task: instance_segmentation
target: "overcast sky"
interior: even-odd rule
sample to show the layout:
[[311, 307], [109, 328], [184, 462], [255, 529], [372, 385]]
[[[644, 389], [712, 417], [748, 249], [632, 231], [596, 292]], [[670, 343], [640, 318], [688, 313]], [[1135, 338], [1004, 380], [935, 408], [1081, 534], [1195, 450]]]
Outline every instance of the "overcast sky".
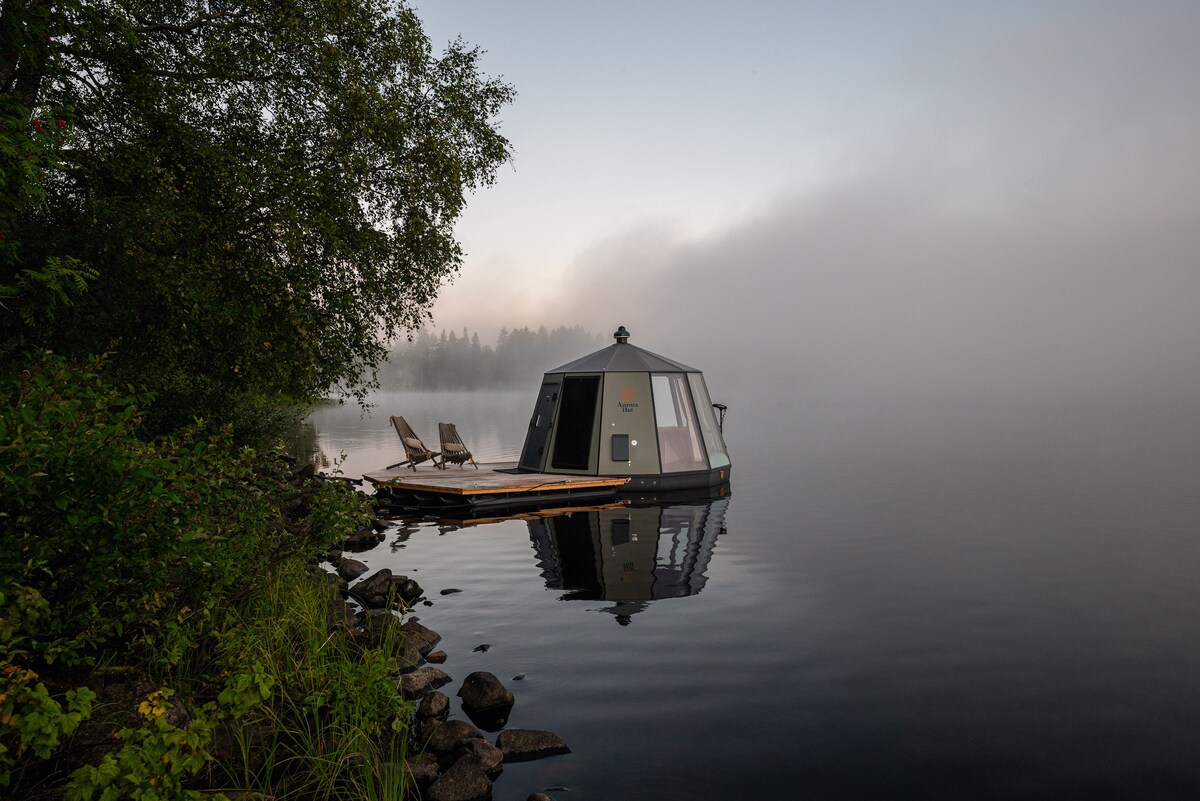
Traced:
[[468, 256], [463, 271], [435, 306], [434, 329], [471, 327], [491, 342], [501, 326], [577, 324], [602, 333], [626, 324], [638, 344], [699, 366], [722, 354], [737, 373], [780, 362], [819, 382], [877, 382], [881, 376], [1033, 383], [1070, 377], [1098, 390], [1150, 381], [1194, 388], [1200, 364], [1200, 2], [890, 2], [868, 3], [485, 0], [421, 0], [415, 6], [435, 44], [458, 35], [487, 51], [484, 68], [513, 82], [520, 95], [499, 121], [516, 154], [493, 187], [474, 195], [458, 230]]

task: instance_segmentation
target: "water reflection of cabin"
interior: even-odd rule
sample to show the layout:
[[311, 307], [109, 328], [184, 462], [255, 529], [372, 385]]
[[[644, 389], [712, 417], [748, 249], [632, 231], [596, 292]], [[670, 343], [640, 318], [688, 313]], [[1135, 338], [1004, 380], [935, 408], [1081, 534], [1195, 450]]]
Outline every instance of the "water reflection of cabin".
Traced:
[[624, 490], [649, 488], [666, 490], [712, 486], [729, 481], [730, 460], [703, 376], [699, 370], [628, 344], [629, 334], [622, 325], [614, 335], [616, 344], [545, 373], [518, 466], [521, 470], [542, 473], [631, 477]]
[[706, 573], [717, 536], [724, 531], [727, 497], [711, 501], [668, 505], [633, 506], [585, 511], [527, 521], [539, 569], [548, 589], [564, 590], [563, 600], [604, 600], [616, 603], [605, 611], [615, 614], [621, 622], [628, 622], [628, 616], [647, 607], [649, 601], [697, 595], [708, 581]]

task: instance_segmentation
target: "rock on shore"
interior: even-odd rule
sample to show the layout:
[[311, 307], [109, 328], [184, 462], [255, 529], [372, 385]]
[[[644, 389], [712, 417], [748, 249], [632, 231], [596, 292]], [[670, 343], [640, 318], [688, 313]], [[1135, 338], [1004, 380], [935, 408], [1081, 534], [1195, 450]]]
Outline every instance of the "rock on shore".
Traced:
[[451, 677], [442, 670], [432, 667], [422, 667], [407, 673], [402, 674], [400, 678], [400, 688], [403, 695], [407, 698], [419, 698], [451, 681]]
[[497, 745], [503, 753], [506, 762], [516, 762], [532, 760], [555, 755], [570, 753], [570, 749], [558, 735], [547, 731], [523, 729], [508, 729], [501, 732], [497, 739]]
[[423, 596], [423, 590], [417, 582], [405, 576], [394, 576], [390, 570], [385, 568], [360, 581], [349, 589], [350, 594], [360, 600], [364, 607], [371, 609], [383, 609], [401, 605], [409, 607]]
[[457, 761], [431, 784], [426, 796], [431, 801], [485, 801], [491, 798], [492, 783], [477, 758], [468, 756]]
[[515, 700], [512, 692], [502, 684], [494, 674], [484, 671], [478, 671], [470, 674], [464, 680], [460, 689], [457, 694], [462, 700], [464, 707], [477, 711], [485, 711], [500, 707], [511, 707]]
[[[414, 786], [427, 801], [488, 801], [492, 795], [492, 780], [501, 773], [504, 764], [570, 753], [563, 739], [550, 731], [526, 729], [503, 729], [516, 697], [492, 672], [476, 671], [466, 677], [458, 691], [463, 711], [476, 725], [450, 717], [450, 699], [437, 689], [453, 680], [443, 670], [423, 664], [427, 661], [445, 662], [446, 654], [433, 651], [442, 637], [413, 618], [404, 621], [391, 610], [409, 608], [423, 597], [423, 590], [417, 582], [383, 568], [348, 589], [344, 577], [355, 578], [365, 571], [365, 564], [339, 555], [333, 560], [342, 576], [327, 573], [331, 599], [330, 622], [351, 628], [351, 637], [362, 646], [375, 647], [388, 638], [398, 643], [397, 671], [399, 688], [405, 698], [421, 700], [414, 713], [415, 736], [413, 744], [420, 753], [406, 759], [406, 771]], [[347, 551], [380, 536], [380, 524], [351, 534], [346, 544]], [[341, 600], [348, 594], [363, 606], [358, 625], [353, 625], [350, 605]], [[494, 744], [488, 741], [479, 727], [500, 732]], [[543, 792], [529, 794], [528, 801], [554, 801]], [[491, 647], [485, 643], [474, 650], [485, 653]], [[444, 590], [443, 595], [456, 594], [458, 589]]]

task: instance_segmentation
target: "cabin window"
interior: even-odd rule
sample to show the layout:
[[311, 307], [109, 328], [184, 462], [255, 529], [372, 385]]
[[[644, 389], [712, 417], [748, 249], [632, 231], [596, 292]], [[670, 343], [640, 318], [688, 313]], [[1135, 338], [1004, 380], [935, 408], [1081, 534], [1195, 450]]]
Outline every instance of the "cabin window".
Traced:
[[682, 373], [652, 374], [652, 389], [662, 469], [663, 473], [694, 471], [708, 469], [708, 463], [701, 442], [686, 374]]
[[689, 373], [688, 377], [697, 408], [697, 413], [704, 442], [711, 467], [716, 468], [730, 465], [730, 461], [725, 444], [716, 419], [710, 398], [703, 377], [698, 373]]
[[573, 376], [564, 378], [552, 456], [553, 469], [576, 470], [587, 470], [590, 465], [591, 448], [600, 383], [600, 376]]

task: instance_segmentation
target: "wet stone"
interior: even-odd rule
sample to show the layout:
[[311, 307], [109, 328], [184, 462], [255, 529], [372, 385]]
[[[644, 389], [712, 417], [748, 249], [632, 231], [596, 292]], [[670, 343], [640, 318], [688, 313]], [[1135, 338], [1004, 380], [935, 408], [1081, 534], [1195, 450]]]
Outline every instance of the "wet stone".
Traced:
[[348, 534], [343, 544], [344, 550], [355, 552], [368, 550], [374, 547], [384, 540], [384, 535], [375, 531], [371, 528], [367, 527]]
[[432, 651], [427, 654], [425, 658], [431, 663], [440, 664], [444, 663], [448, 657], [445, 651], [437, 650], [439, 651]]
[[428, 728], [426, 745], [428, 750], [440, 755], [449, 754], [460, 745], [471, 740], [483, 740], [483, 733], [475, 727], [461, 720], [448, 720]]
[[364, 606], [371, 608], [386, 608], [397, 604], [410, 605], [422, 596], [423, 590], [417, 582], [405, 576], [394, 576], [389, 569], [382, 569], [351, 587], [350, 592], [360, 599]]
[[406, 639], [404, 639], [396, 646], [398, 651], [397, 660], [397, 667], [402, 674], [419, 668], [425, 661], [418, 647], [414, 644]]
[[403, 695], [408, 698], [418, 698], [451, 681], [451, 677], [438, 668], [428, 667], [422, 667], [400, 676], [400, 688]]
[[423, 655], [429, 653], [437, 643], [441, 640], [441, 636], [436, 632], [424, 626], [414, 619], [409, 618], [400, 628], [405, 637], [415, 644]]
[[485, 801], [491, 798], [492, 783], [476, 759], [468, 757], [457, 761], [430, 786], [427, 797], [430, 801]]
[[531, 760], [561, 754], [570, 753], [570, 750], [559, 736], [551, 732], [538, 730], [516, 729], [507, 729], [499, 734], [496, 744], [504, 754], [507, 762], [515, 762]]
[[423, 719], [425, 720], [418, 719], [415, 721], [416, 725], [415, 730], [410, 732], [413, 742], [417, 744], [419, 751], [425, 750], [427, 742], [441, 725], [443, 725], [444, 720], [436, 718]]
[[391, 593], [393, 576], [390, 570], [385, 568], [380, 570], [359, 582], [350, 589], [351, 593], [361, 600], [364, 606], [371, 609], [381, 609], [386, 607]]
[[439, 691], [433, 691], [423, 698], [417, 708], [415, 714], [419, 720], [444, 719], [449, 712], [449, 697]]
[[453, 754], [454, 762], [470, 755], [478, 760], [480, 766], [488, 777], [493, 778], [501, 772], [504, 759], [504, 754], [498, 747], [482, 739], [460, 743], [454, 750]]
[[441, 772], [435, 754], [425, 752], [406, 761], [409, 777], [420, 787], [426, 787], [435, 780]]
[[367, 565], [360, 561], [352, 559], [342, 558], [338, 566], [338, 572], [340, 576], [348, 581], [356, 579], [366, 573], [369, 569]]
[[495, 675], [485, 671], [476, 671], [467, 676], [457, 694], [462, 700], [464, 706], [476, 710], [483, 711], [500, 707], [511, 706], [515, 701], [513, 693], [504, 686]]
[[393, 585], [396, 596], [403, 603], [410, 606], [422, 597], [424, 591], [416, 581], [410, 578], [403, 576], [399, 576], [394, 580]]

